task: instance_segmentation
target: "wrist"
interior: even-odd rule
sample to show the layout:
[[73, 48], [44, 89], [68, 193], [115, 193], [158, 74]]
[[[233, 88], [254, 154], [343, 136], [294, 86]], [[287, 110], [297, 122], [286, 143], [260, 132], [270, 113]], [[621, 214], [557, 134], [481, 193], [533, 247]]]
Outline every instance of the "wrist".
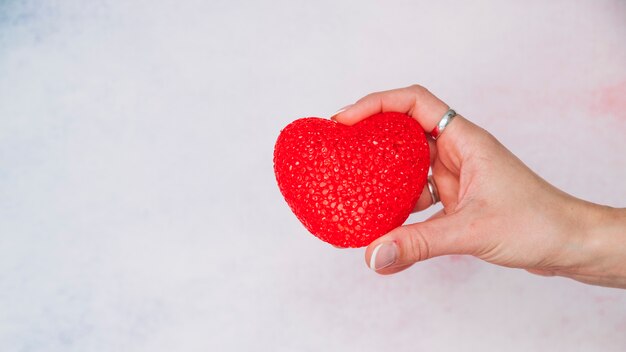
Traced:
[[621, 209], [585, 202], [581, 202], [579, 211], [575, 222], [576, 226], [576, 245], [572, 246], [575, 254], [574, 264], [564, 270], [563, 276], [567, 276], [579, 281], [597, 285], [626, 288], [626, 209]]

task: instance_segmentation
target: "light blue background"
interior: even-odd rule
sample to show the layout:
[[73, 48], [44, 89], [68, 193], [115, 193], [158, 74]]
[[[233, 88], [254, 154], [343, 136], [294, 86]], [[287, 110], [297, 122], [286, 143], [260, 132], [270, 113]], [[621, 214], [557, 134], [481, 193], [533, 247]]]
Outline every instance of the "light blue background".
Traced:
[[495, 267], [468, 257], [444, 257], [425, 262], [393, 277], [380, 277], [365, 267], [362, 250], [337, 250], [309, 235], [290, 212], [277, 189], [272, 170], [273, 144], [281, 127], [301, 116], [326, 116], [368, 92], [422, 83], [471, 120], [487, 128], [550, 182], [579, 197], [614, 206], [626, 206], [626, 7], [623, 1], [479, 2], [429, 1], [41, 1], [7, 0], [0, 2], [0, 351], [477, 351], [624, 351], [626, 347], [626, 291], [588, 286], [561, 278], [542, 278], [517, 270]]

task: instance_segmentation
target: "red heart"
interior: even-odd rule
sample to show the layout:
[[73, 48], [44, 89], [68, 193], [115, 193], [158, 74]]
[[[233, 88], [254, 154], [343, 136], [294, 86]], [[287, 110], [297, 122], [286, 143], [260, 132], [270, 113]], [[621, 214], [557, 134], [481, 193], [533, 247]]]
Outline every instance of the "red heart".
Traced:
[[387, 112], [374, 115], [352, 126], [347, 126], [322, 118], [304, 118], [294, 121], [282, 130], [276, 142], [274, 154], [274, 170], [281, 193], [296, 216], [311, 233], [323, 240], [339, 247], [362, 247], [402, 224], [407, 218], [414, 207], [426, 183], [429, 166], [429, 148], [423, 129], [416, 120], [402, 113]]

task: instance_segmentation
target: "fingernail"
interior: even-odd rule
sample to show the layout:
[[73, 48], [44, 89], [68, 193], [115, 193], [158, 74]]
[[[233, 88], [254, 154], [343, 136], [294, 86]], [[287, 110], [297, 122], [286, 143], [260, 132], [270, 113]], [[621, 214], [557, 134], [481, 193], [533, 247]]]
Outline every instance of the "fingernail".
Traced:
[[371, 256], [369, 265], [371, 269], [375, 271], [388, 267], [392, 265], [396, 262], [398, 255], [398, 250], [397, 246], [395, 242], [383, 242], [376, 246]]
[[339, 114], [345, 111], [354, 105], [355, 104], [350, 104], [341, 108], [334, 113], [331, 117], [331, 119], [335, 120], [335, 117]]

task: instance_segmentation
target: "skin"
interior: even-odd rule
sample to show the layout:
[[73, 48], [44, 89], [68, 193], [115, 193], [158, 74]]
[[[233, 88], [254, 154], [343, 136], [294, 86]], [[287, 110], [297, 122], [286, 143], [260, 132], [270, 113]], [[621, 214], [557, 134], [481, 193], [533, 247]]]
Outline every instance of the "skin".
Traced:
[[[397, 251], [396, 260], [392, 265], [375, 271], [380, 274], [393, 274], [406, 269], [417, 262], [444, 255], [457, 254], [471, 255], [500, 266], [524, 269], [534, 274], [545, 276], [562, 276], [590, 284], [626, 288], [626, 210], [599, 205], [576, 198], [556, 188], [538, 176], [488, 132], [458, 114], [436, 141], [430, 141], [432, 173], [444, 208], [426, 221], [399, 227], [368, 245], [365, 255], [368, 264], [375, 249], [381, 243], [394, 243]], [[409, 87], [370, 94], [332, 116], [337, 122], [350, 125], [376, 113], [388, 111], [403, 112], [415, 118], [427, 132], [431, 131], [450, 107], [423, 87], [414, 85]], [[433, 204], [430, 194], [426, 188], [416, 205], [416, 211], [424, 210]]]

